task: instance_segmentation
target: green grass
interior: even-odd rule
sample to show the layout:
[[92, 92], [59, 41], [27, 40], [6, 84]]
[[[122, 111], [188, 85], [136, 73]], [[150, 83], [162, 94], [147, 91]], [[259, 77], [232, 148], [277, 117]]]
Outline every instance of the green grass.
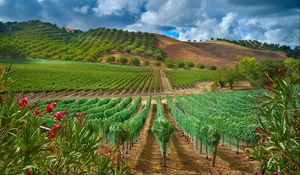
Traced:
[[170, 82], [173, 87], [190, 87], [194, 85], [196, 83], [200, 81], [207, 80], [213, 80], [215, 75], [216, 75], [216, 71], [201, 70], [197, 70], [193, 69], [194, 70], [165, 70], [166, 75]]
[[154, 81], [159, 73], [157, 69], [153, 69], [138, 67], [99, 64], [93, 63], [72, 62], [62, 61], [40, 60], [3, 59], [0, 59], [0, 64], [7, 66], [11, 63], [13, 63], [13, 67], [14, 73], [11, 74], [12, 79], [16, 81], [10, 89], [14, 92], [34, 92], [67, 91], [96, 90], [101, 90], [105, 91], [110, 90], [136, 89], [151, 88], [159, 88], [160, 86], [159, 82], [154, 85], [155, 81]]

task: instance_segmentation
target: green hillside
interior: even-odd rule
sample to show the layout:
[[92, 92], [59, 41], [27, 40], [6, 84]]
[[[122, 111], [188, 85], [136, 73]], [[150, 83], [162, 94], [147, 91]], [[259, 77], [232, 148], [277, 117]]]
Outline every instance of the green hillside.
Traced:
[[100, 28], [94, 29], [84, 32], [79, 30], [75, 30], [67, 32], [64, 28], [59, 28], [54, 24], [37, 21], [31, 21], [18, 23], [16, 22], [0, 23], [0, 56], [5, 57], [15, 57], [38, 58], [42, 58], [46, 59], [50, 58], [60, 60], [89, 61], [96, 61], [103, 54], [112, 51], [126, 52], [147, 57], [154, 57], [159, 60], [161, 60], [163, 54], [161, 49], [157, 47], [157, 41], [155, 35], [148, 33], [134, 32], [112, 29]]

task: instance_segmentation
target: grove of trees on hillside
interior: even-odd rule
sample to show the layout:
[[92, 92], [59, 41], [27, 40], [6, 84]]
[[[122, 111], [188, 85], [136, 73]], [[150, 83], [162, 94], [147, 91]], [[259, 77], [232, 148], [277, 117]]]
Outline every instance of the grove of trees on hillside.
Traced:
[[78, 30], [74, 30], [74, 32], [68, 32], [63, 28], [58, 28], [55, 24], [47, 23], [43, 23], [39, 21], [30, 21], [28, 22], [0, 23], [0, 56], [11, 57], [34, 58], [82, 61], [97, 61], [101, 54], [113, 51], [124, 52], [129, 52], [138, 55], [155, 58], [160, 61], [163, 59], [163, 50], [157, 46], [157, 41], [154, 34], [138, 32], [132, 32], [120, 30], [103, 28], [92, 29], [85, 32]]

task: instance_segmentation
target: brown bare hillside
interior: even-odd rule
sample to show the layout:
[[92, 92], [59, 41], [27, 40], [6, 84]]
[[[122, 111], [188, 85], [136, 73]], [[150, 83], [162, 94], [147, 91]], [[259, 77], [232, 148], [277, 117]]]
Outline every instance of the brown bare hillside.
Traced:
[[168, 37], [160, 35], [157, 35], [159, 47], [162, 47], [167, 56], [173, 59], [187, 61], [191, 61], [197, 64], [214, 65], [218, 67], [230, 67], [235, 65], [241, 58], [246, 57], [255, 57], [259, 59], [259, 60], [266, 59], [278, 60], [286, 58], [285, 54], [281, 52], [271, 51], [266, 51], [251, 49], [240, 46], [226, 42], [222, 41], [212, 41], [200, 43], [190, 43], [184, 42]]

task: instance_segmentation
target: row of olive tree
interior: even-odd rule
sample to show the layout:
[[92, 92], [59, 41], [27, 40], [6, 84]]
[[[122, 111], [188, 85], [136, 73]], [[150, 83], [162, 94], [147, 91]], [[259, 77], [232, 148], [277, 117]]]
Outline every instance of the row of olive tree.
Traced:
[[[106, 63], [111, 63], [109, 64], [115, 63], [123, 65], [128, 65], [126, 64], [130, 65], [139, 66], [141, 65], [141, 61], [136, 57], [133, 57], [129, 58], [125, 56], [122, 56], [118, 58], [114, 57], [116, 56], [111, 55], [105, 58], [105, 60]], [[161, 66], [161, 62], [160, 61], [156, 61], [152, 63], [152, 65], [157, 67]], [[146, 60], [144, 61], [143, 61], [142, 65], [145, 66], [150, 66], [150, 61]], [[103, 61], [101, 60], [103, 59], [99, 60], [99, 62]]]
[[[205, 65], [203, 64], [199, 64], [195, 65], [192, 61], [188, 61], [186, 62], [179, 60], [174, 61], [169, 58], [166, 58], [164, 62], [166, 67], [169, 68], [185, 68], [190, 69], [195, 67], [195, 66], [199, 69], [205, 69]], [[214, 65], [212, 65], [208, 68], [211, 70], [215, 70], [218, 68]]]

